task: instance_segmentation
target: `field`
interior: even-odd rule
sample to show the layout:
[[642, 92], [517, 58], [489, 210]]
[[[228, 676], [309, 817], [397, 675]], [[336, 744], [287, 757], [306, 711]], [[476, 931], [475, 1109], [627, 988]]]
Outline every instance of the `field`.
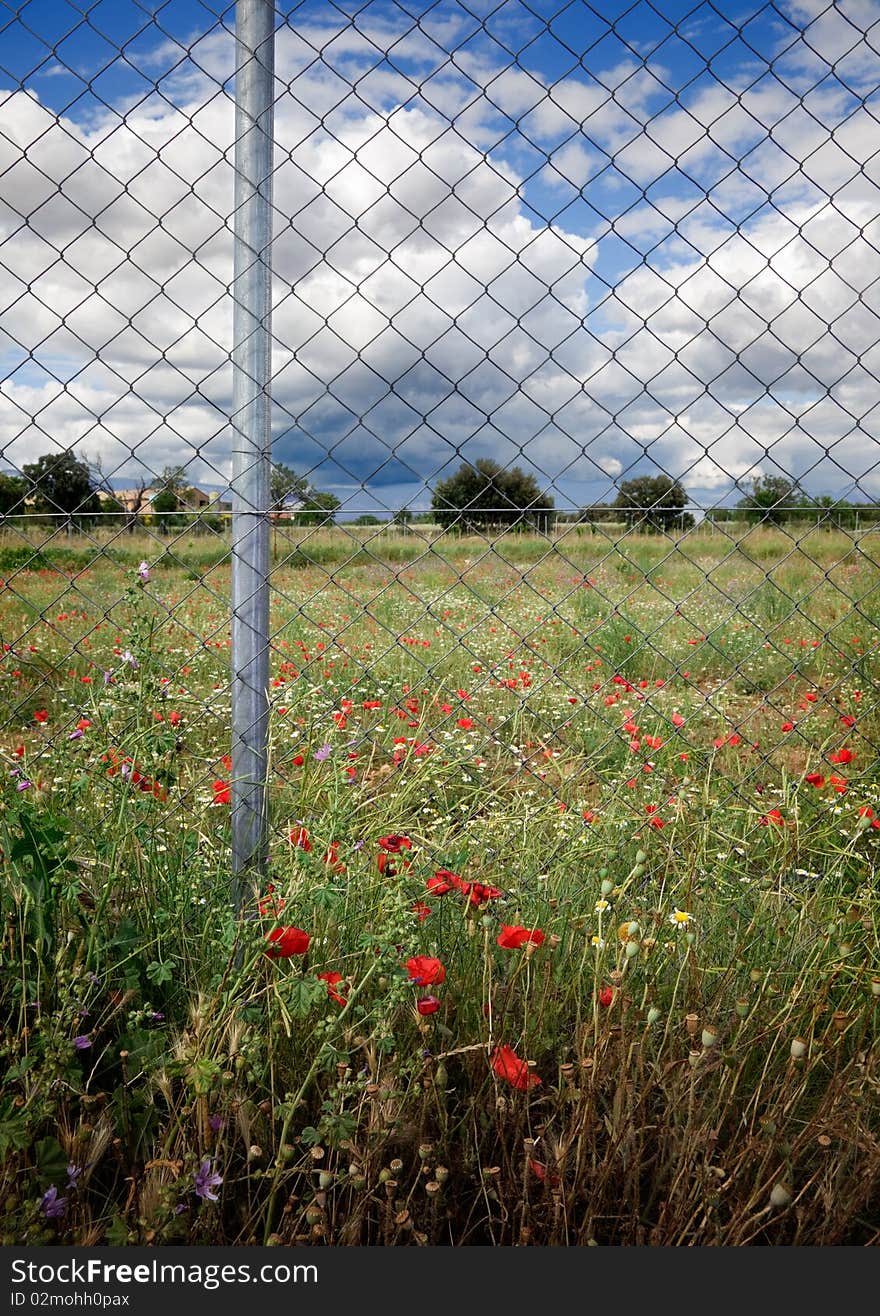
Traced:
[[436, 1244], [867, 1244], [880, 1242], [880, 957], [878, 947], [880, 536], [808, 527], [737, 527], [735, 535], [703, 527], [679, 538], [560, 528], [552, 540], [513, 534], [491, 540], [375, 529], [278, 532], [272, 578], [270, 875], [235, 919], [229, 877], [229, 546], [217, 535], [0, 537], [0, 830], [2, 1069], [0, 1096], [0, 1242]]

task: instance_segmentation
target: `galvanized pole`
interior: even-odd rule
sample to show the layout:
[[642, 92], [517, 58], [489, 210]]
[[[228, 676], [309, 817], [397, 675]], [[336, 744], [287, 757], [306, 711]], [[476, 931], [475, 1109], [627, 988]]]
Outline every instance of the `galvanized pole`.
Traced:
[[266, 787], [267, 761], [269, 657], [269, 500], [271, 449], [270, 386], [271, 354], [271, 185], [273, 156], [274, 0], [236, 0], [233, 379], [232, 650], [232, 892], [235, 909], [239, 912], [263, 880], [267, 862], [268, 830]]

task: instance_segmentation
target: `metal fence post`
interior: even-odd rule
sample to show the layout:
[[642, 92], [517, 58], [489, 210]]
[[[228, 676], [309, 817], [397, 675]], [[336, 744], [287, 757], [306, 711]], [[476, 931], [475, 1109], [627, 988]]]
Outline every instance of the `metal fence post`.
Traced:
[[233, 465], [231, 666], [232, 670], [232, 891], [235, 908], [239, 910], [267, 864], [268, 824], [266, 808], [269, 648], [269, 499], [271, 436], [270, 396], [271, 344], [271, 276], [270, 257], [272, 194], [274, 62], [274, 0], [237, 0], [236, 11], [233, 380]]

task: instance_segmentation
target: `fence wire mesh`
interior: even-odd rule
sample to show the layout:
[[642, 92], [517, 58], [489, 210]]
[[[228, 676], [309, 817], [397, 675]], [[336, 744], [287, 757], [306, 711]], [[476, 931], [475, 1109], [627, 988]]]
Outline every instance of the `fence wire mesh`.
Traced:
[[[431, 864], [498, 888], [540, 889], [555, 867], [641, 854], [650, 872], [800, 881], [821, 866], [834, 834], [857, 881], [871, 872], [876, 800], [878, 297], [877, 7], [868, 3], [542, 3], [333, 4], [276, 5], [271, 263], [271, 491], [258, 519], [271, 526], [268, 832], [275, 874], [302, 863], [338, 876], [366, 840], [392, 869], [413, 844]], [[236, 52], [233, 9], [186, 0], [43, 4], [2, 6], [0, 158], [0, 541], [4, 813], [50, 810], [77, 838], [78, 899], [86, 907], [107, 898], [106, 870], [174, 852], [206, 876], [227, 853], [230, 794], [230, 567], [234, 431], [232, 322]]]

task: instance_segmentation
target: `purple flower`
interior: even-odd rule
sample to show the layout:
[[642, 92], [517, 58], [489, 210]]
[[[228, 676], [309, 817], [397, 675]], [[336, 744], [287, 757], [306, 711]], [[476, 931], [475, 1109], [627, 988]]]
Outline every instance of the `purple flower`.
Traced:
[[73, 740], [81, 738], [83, 735], [83, 730], [80, 728], [76, 728], [69, 736], [69, 740]]
[[138, 576], [143, 583], [148, 583], [150, 579], [150, 570], [148, 562], [146, 560], [142, 560], [138, 567]]
[[133, 670], [137, 670], [139, 667], [139, 663], [130, 650], [126, 649], [124, 653], [121, 656], [121, 661], [129, 665]]
[[31, 788], [33, 783], [28, 779], [24, 779], [16, 784], [16, 791], [21, 792]]
[[214, 1133], [218, 1133], [223, 1127], [225, 1122], [223, 1117], [217, 1113], [209, 1117], [209, 1126]]
[[173, 1209], [173, 1215], [178, 1216], [182, 1214], [188, 1210], [187, 1206], [183, 1203], [177, 1203]]
[[91, 1048], [92, 1043], [87, 1035], [80, 1035], [74, 1038], [73, 1044], [76, 1049], [80, 1051], [83, 1051]]
[[103, 681], [105, 685], [109, 685], [113, 682], [113, 678], [112, 674], [109, 670], [105, 670], [103, 674]]
[[69, 1189], [76, 1189], [78, 1185], [77, 1182], [86, 1167], [80, 1166], [71, 1163], [67, 1165], [68, 1181], [65, 1186]]
[[220, 1186], [223, 1181], [223, 1177], [212, 1170], [212, 1162], [210, 1158], [204, 1158], [198, 1170], [194, 1172], [194, 1190], [197, 1196], [203, 1200], [218, 1201], [217, 1195], [210, 1190]]
[[325, 744], [315, 751], [313, 756], [316, 762], [323, 762], [328, 759], [332, 751], [332, 746], [329, 744]]
[[59, 1219], [63, 1217], [66, 1211], [67, 1199], [58, 1195], [58, 1188], [53, 1184], [44, 1194], [41, 1199], [40, 1208], [45, 1218], [50, 1219]]

